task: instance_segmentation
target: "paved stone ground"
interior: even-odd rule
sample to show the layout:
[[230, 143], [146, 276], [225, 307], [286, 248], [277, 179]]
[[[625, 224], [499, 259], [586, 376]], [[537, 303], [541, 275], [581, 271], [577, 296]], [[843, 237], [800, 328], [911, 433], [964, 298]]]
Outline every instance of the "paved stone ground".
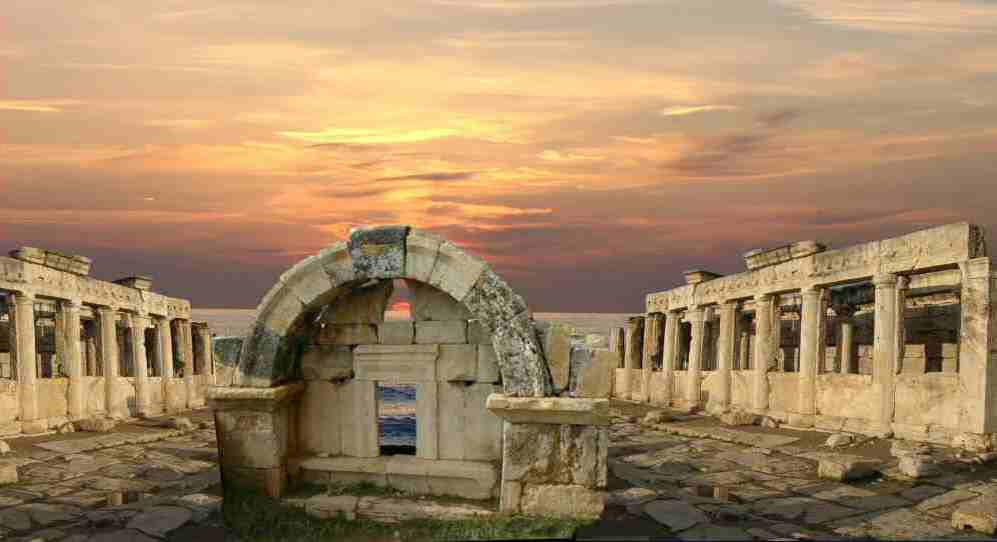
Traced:
[[[877, 538], [882, 539], [992, 539], [976, 533], [956, 531], [950, 527], [951, 513], [958, 505], [997, 494], [997, 465], [944, 464], [942, 475], [917, 481], [902, 478], [889, 451], [891, 441], [869, 440], [839, 451], [887, 460], [884, 476], [860, 482], [843, 483], [820, 480], [816, 476], [818, 455], [830, 451], [822, 446], [828, 434], [756, 427], [724, 427], [710, 417], [685, 416], [668, 423], [648, 427], [627, 419], [650, 410], [647, 406], [618, 402], [611, 437], [609, 464], [610, 498], [601, 522], [579, 533], [577, 540], [736, 540]], [[186, 414], [199, 428], [185, 432], [161, 427], [163, 419], [123, 423], [111, 434], [86, 433], [7, 439], [13, 451], [3, 459], [17, 462], [21, 482], [0, 487], [0, 539], [81, 541], [232, 540], [210, 516], [219, 505], [215, 439], [210, 412], [204, 410]]]
[[[628, 521], [646, 531], [649, 520], [660, 524], [670, 536], [685, 540], [845, 539], [853, 538], [904, 539], [992, 539], [975, 532], [957, 531], [950, 527], [951, 512], [962, 503], [997, 495], [997, 465], [944, 464], [941, 475], [916, 481], [902, 476], [889, 452], [891, 441], [874, 439], [834, 451], [886, 460], [882, 476], [844, 484], [817, 478], [817, 458], [832, 451], [822, 445], [829, 434], [757, 427], [725, 427], [711, 417], [681, 416], [669, 423], [647, 426], [632, 420], [649, 409], [645, 405], [614, 403], [616, 414], [610, 437], [610, 498], [604, 518], [616, 521], [625, 530]], [[701, 437], [709, 433], [732, 442]]]
[[19, 483], [0, 487], [0, 540], [120, 541], [173, 540], [185, 538], [192, 525], [201, 523], [198, 540], [222, 540], [220, 536], [205, 536], [204, 528], [218, 534], [218, 528], [206, 520], [220, 503], [215, 435], [210, 411], [201, 410], [182, 414], [194, 423], [196, 429], [183, 431], [162, 427], [165, 418], [121, 423], [112, 433], [76, 433], [7, 439], [12, 451], [2, 459], [18, 464]]

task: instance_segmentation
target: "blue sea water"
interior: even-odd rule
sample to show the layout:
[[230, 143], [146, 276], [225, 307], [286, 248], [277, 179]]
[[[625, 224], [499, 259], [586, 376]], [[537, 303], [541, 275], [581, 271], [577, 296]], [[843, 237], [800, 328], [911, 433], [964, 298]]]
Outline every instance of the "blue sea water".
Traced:
[[378, 421], [380, 441], [380, 445], [404, 445], [415, 446], [416, 440], [416, 421], [414, 411], [416, 396], [415, 386], [395, 386], [379, 385], [377, 389], [377, 398], [379, 405], [383, 405], [387, 411], [396, 410], [389, 408], [394, 406], [401, 407], [410, 407], [404, 410], [411, 410], [411, 414], [400, 414], [380, 415]]

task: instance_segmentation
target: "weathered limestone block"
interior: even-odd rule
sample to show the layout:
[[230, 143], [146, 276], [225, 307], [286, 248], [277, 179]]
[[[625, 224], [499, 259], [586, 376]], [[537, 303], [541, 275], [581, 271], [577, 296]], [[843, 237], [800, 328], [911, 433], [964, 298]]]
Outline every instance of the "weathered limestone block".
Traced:
[[550, 372], [535, 334], [531, 319], [527, 313], [523, 313], [510, 322], [494, 331], [493, 341], [503, 382], [503, 390], [507, 395], [529, 397], [542, 397], [552, 395], [552, 386]]
[[195, 427], [192, 421], [188, 417], [182, 416], [175, 416], [167, 419], [163, 426], [166, 427], [183, 431], [192, 431]]
[[11, 451], [10, 447], [8, 443], [2, 440], [0, 440], [0, 457], [4, 456], [9, 453]]
[[322, 380], [307, 381], [298, 406], [298, 440], [300, 451], [308, 453], [325, 453], [336, 455], [342, 452], [341, 431], [343, 408], [343, 395], [341, 391], [344, 385]]
[[901, 473], [911, 478], [917, 479], [937, 476], [941, 472], [938, 466], [934, 463], [930, 457], [919, 455], [905, 455], [900, 458], [898, 467]]
[[319, 252], [318, 257], [326, 273], [329, 277], [331, 282], [334, 286], [341, 286], [351, 282], [357, 279], [349, 249], [346, 242], [338, 242]]
[[438, 384], [439, 432], [439, 455], [440, 459], [465, 460], [494, 460], [500, 458], [501, 436], [501, 419], [487, 410], [485, 407], [488, 396], [496, 391], [496, 385], [478, 383], [468, 386], [461, 383], [450, 383], [442, 382]]
[[146, 276], [131, 276], [113, 280], [114, 283], [144, 291], [149, 291], [152, 283], [152, 277]]
[[571, 384], [572, 359], [571, 338], [574, 329], [566, 325], [552, 322], [534, 322], [536, 327], [543, 354], [548, 366], [551, 376], [553, 393], [558, 393], [568, 389]]
[[647, 412], [640, 422], [644, 425], [654, 425], [671, 422], [674, 418], [667, 411], [661, 410]]
[[440, 245], [435, 263], [428, 282], [432, 285], [449, 294], [459, 302], [463, 302], [465, 298], [487, 266], [485, 262], [465, 252], [449, 241], [443, 241]]
[[520, 510], [522, 514], [546, 517], [592, 519], [598, 518], [602, 514], [605, 504], [605, 491], [593, 489], [581, 486], [567, 485], [541, 485], [525, 484], [522, 489], [520, 500]]
[[459, 381], [472, 382], [477, 380], [477, 373], [478, 355], [476, 346], [468, 344], [441, 344], [439, 350], [440, 354], [437, 363], [437, 378], [442, 381], [453, 382]]
[[954, 529], [961, 530], [972, 529], [987, 535], [997, 535], [997, 497], [991, 496], [985, 496], [959, 505], [952, 514], [951, 524]]
[[852, 443], [853, 439], [852, 435], [848, 434], [840, 433], [836, 433], [829, 436], [825, 444], [827, 447], [834, 448], [844, 446]]
[[[341, 415], [342, 425], [342, 453], [347, 456], [365, 458], [377, 457], [379, 452], [377, 421], [376, 382], [371, 380], [361, 380], [357, 379], [346, 382], [341, 389], [344, 395], [342, 401], [344, 407]], [[357, 362], [357, 371], [359, 376], [361, 364]]]
[[401, 383], [431, 381], [436, 380], [437, 370], [437, 362], [441, 346], [436, 344], [422, 345], [383, 345], [371, 344], [358, 346], [353, 350], [355, 378], [359, 380], [370, 380]]
[[475, 319], [468, 322], [468, 343], [472, 344], [487, 345], [492, 345], [492, 334], [491, 330], [484, 326], [480, 321]]
[[890, 452], [892, 456], [899, 458], [907, 456], [930, 455], [932, 449], [928, 445], [923, 443], [903, 440], [893, 440], [891, 445]]
[[415, 343], [420, 344], [462, 344], [467, 342], [467, 321], [415, 321]]
[[284, 283], [278, 282], [267, 294], [261, 302], [257, 310], [258, 317], [253, 329], [244, 344], [240, 355], [236, 386], [268, 387], [286, 378], [292, 368], [290, 361], [285, 354], [287, 346], [284, 336], [289, 332], [304, 310], [304, 306], [298, 297], [292, 293]]
[[428, 284], [411, 280], [405, 281], [412, 295], [411, 302], [411, 314], [413, 319], [417, 321], [435, 321], [466, 320], [474, 318], [464, 305], [456, 301], [447, 293]]
[[512, 423], [542, 424], [609, 425], [611, 418], [608, 399], [598, 399], [549, 397], [516, 397], [505, 394], [493, 394], [487, 398], [487, 408], [505, 420]]
[[307, 514], [320, 519], [335, 519], [341, 516], [345, 519], [354, 521], [357, 517], [357, 512], [359, 497], [348, 495], [328, 495], [320, 494], [301, 500], [300, 503], [288, 503], [294, 505], [299, 505], [304, 509]]
[[521, 314], [530, 312], [524, 299], [513, 291], [509, 285], [491, 269], [486, 267], [481, 273], [473, 287], [462, 302], [485, 327], [493, 330], [512, 320]]
[[610, 396], [614, 372], [619, 363], [619, 354], [601, 349], [595, 350], [584, 348], [576, 348], [571, 351], [571, 364], [570, 389], [572, 397], [587, 398], [606, 398]]
[[402, 277], [405, 273], [406, 257], [406, 239], [409, 230], [409, 226], [382, 226], [378, 227], [363, 227], [352, 230], [348, 244], [356, 278], [371, 278], [390, 279]]
[[449, 495], [472, 499], [488, 499], [493, 497], [498, 490], [499, 477], [496, 466], [492, 463], [487, 461], [453, 461], [440, 460], [428, 462], [426, 471], [430, 495]]
[[66, 255], [55, 251], [31, 247], [21, 247], [18, 249], [14, 250], [9, 253], [11, 257], [20, 260], [41, 265], [62, 271], [84, 276], [88, 275], [90, 270], [92, 261], [90, 258], [78, 255]]
[[378, 335], [380, 344], [391, 345], [404, 345], [413, 344], [414, 340], [414, 324], [410, 321], [386, 321], [378, 324]]
[[299, 472], [302, 479], [309, 479], [319, 481], [346, 484], [361, 482], [369, 482], [382, 487], [387, 485], [386, 473], [389, 456], [353, 457], [349, 456], [318, 457], [298, 458], [289, 460], [289, 466]]
[[391, 280], [383, 280], [367, 287], [354, 289], [339, 297], [330, 305], [322, 315], [321, 320], [327, 324], [379, 323], [384, 321], [384, 315], [389, 299], [393, 292], [393, 285]]
[[497, 358], [493, 347], [490, 343], [474, 345], [477, 349], [477, 381], [484, 383], [498, 383], [502, 380], [499, 372]]
[[338, 380], [351, 377], [353, 373], [353, 355], [351, 346], [335, 345], [312, 345], [302, 354], [301, 363], [302, 378], [306, 380]]
[[987, 452], [997, 449], [997, 434], [985, 434], [961, 433], [953, 438], [952, 443], [952, 448], [960, 448], [972, 452]]
[[758, 421], [758, 416], [754, 414], [740, 410], [732, 410], [719, 416], [721, 422], [729, 426], [738, 426], [755, 425]]
[[834, 454], [821, 457], [818, 466], [818, 474], [820, 478], [839, 481], [844, 481], [858, 479], [874, 475], [882, 465], [882, 461], [855, 455]]
[[106, 433], [112, 431], [116, 425], [116, 423], [113, 419], [98, 417], [88, 418], [76, 421], [75, 423], [80, 431]]
[[410, 230], [406, 240], [406, 251], [405, 276], [410, 279], [422, 282], [428, 283], [435, 264], [440, 245], [444, 242], [443, 238], [425, 231], [415, 230]]
[[317, 256], [309, 256], [296, 264], [286, 271], [279, 277], [278, 282], [285, 285], [288, 291], [292, 293], [303, 305], [317, 304], [328, 301], [330, 296], [335, 295], [335, 286], [326, 272], [321, 259]]
[[321, 344], [332, 345], [349, 345], [374, 344], [378, 343], [377, 328], [375, 324], [358, 324], [330, 324], [323, 327], [319, 334], [318, 341]]
[[280, 467], [286, 454], [286, 427], [282, 427], [286, 422], [279, 413], [242, 410], [217, 411], [216, 419], [220, 427], [219, 433], [222, 440], [224, 466], [246, 467], [260, 469]]
[[455, 520], [491, 516], [494, 512], [485, 508], [464, 504], [446, 504], [397, 498], [367, 496], [360, 498], [357, 509], [357, 518], [372, 520], [384, 523], [396, 523], [408, 520], [419, 519], [446, 519]]
[[503, 429], [503, 480], [516, 481], [525, 484], [552, 484], [577, 485], [593, 488], [604, 488], [606, 484], [606, 467], [608, 444], [608, 432], [603, 428], [590, 426], [535, 424], [519, 424], [505, 423]]
[[7, 461], [0, 460], [0, 486], [7, 484], [19, 483], [19, 477], [16, 463]]

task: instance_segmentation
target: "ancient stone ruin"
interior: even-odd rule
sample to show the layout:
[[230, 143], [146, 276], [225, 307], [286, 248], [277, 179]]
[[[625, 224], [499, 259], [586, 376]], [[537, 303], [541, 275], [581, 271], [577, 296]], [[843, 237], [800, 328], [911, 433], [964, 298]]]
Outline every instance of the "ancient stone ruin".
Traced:
[[[417, 494], [484, 499], [499, 497], [501, 511], [560, 516], [596, 517], [602, 512], [606, 482], [608, 386], [602, 398], [591, 397], [580, 383], [572, 387], [568, 339], [557, 326], [538, 332], [526, 302], [482, 261], [440, 237], [404, 226], [354, 229], [348, 241], [330, 246], [287, 270], [260, 303], [254, 327], [242, 346], [231, 387], [211, 388], [208, 403], [215, 410], [224, 483], [246, 486], [280, 497], [292, 485], [304, 481], [345, 483], [367, 481]], [[378, 388], [383, 384], [404, 384], [415, 387], [416, 445], [410, 453], [391, 452], [379, 443]], [[412, 295], [411, 320], [385, 321], [384, 314], [395, 280], [402, 280]], [[573, 380], [583, 383], [593, 379], [583, 373]], [[576, 373], [596, 364], [578, 363]]]
[[132, 276], [109, 283], [88, 277], [92, 261], [84, 256], [69, 256], [38, 248], [23, 247], [0, 259], [0, 436], [19, 433], [34, 434], [57, 428], [68, 422], [95, 417], [147, 416], [203, 406], [205, 389], [212, 384], [211, 341], [207, 325], [190, 321], [190, 302], [152, 292], [150, 277]]
[[993, 449], [997, 430], [997, 351], [994, 295], [997, 279], [980, 227], [960, 222], [833, 251], [812, 240], [744, 255], [747, 271], [725, 277], [702, 269], [685, 272], [686, 286], [647, 295], [645, 316], [634, 318], [623, 337], [617, 330], [611, 343], [626, 354], [614, 376], [615, 397], [717, 413], [736, 411], [766, 416], [791, 426], [903, 438], [982, 450]]

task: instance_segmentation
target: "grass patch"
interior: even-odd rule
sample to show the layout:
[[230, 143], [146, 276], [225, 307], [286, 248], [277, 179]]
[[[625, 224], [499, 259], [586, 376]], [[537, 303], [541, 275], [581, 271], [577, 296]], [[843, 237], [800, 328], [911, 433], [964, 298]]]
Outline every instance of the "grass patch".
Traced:
[[[391, 542], [395, 541], [416, 542], [463, 540], [525, 539], [534, 538], [571, 538], [577, 528], [590, 522], [584, 521], [512, 516], [455, 520], [411, 520], [396, 524], [386, 524], [368, 520], [317, 519], [294, 507], [280, 505], [278, 500], [245, 491], [231, 490], [226, 493], [222, 516], [226, 526], [242, 539], [257, 541], [307, 540], [349, 542]], [[375, 486], [360, 488], [378, 495], [392, 495], [384, 492], [385, 488]], [[336, 487], [343, 492], [347, 487], [355, 488], [356, 484]]]

